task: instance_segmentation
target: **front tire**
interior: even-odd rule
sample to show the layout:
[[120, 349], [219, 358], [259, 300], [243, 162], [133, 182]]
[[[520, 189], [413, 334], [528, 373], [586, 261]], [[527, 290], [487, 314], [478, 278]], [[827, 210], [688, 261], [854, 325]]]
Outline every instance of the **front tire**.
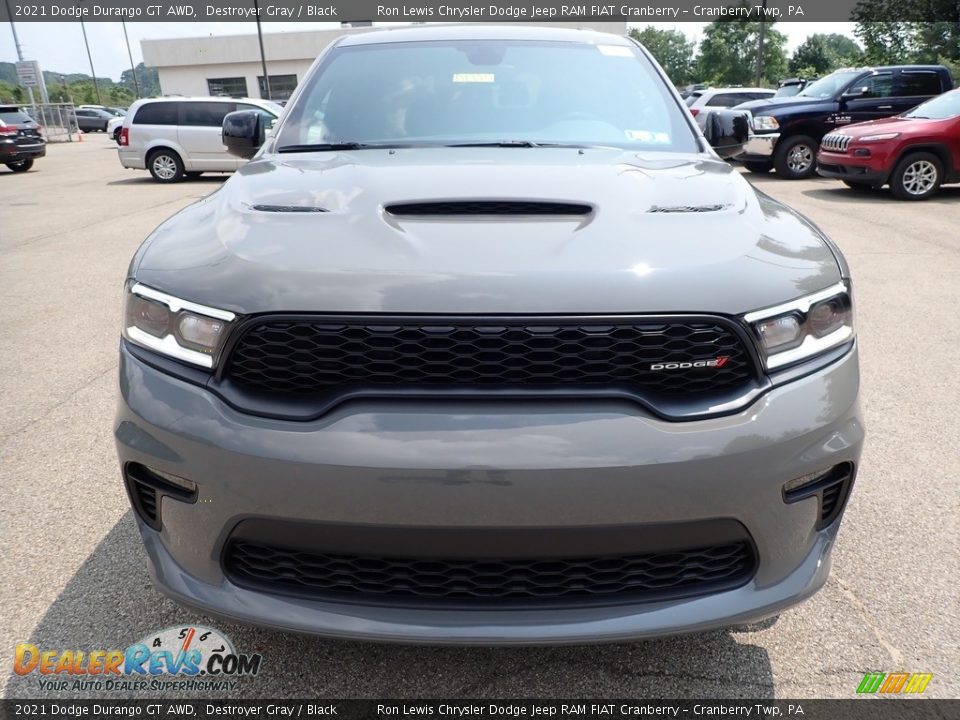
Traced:
[[778, 176], [791, 180], [806, 179], [814, 176], [816, 169], [816, 159], [817, 143], [812, 137], [804, 135], [794, 135], [779, 139], [774, 154], [774, 166]]
[[163, 149], [154, 152], [150, 156], [147, 165], [151, 174], [156, 181], [162, 183], [173, 183], [181, 181], [185, 175], [183, 163], [179, 155], [171, 150]]
[[27, 158], [17, 162], [7, 163], [6, 166], [14, 172], [25, 172], [31, 169], [34, 163], [34, 158]]
[[937, 192], [943, 180], [943, 164], [937, 156], [931, 153], [920, 152], [907, 155], [899, 162], [890, 179], [890, 189], [895, 198], [902, 200], [926, 200]]
[[767, 174], [773, 167], [773, 163], [769, 161], [747, 161], [743, 164], [749, 172], [760, 174]]
[[849, 188], [855, 190], [864, 191], [876, 189], [878, 186], [872, 183], [862, 181], [842, 180], [843, 183]]

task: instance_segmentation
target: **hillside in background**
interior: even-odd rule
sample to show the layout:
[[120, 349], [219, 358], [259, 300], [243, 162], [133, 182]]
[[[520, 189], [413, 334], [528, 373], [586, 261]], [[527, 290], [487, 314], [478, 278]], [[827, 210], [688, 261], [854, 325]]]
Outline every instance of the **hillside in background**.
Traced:
[[[43, 71], [50, 102], [72, 102], [77, 105], [98, 103], [92, 77], [84, 73], [61, 73], [50, 71]], [[108, 105], [127, 106], [137, 98], [132, 72], [127, 70], [122, 73], [119, 82], [106, 78], [97, 78], [102, 104]], [[28, 96], [26, 89], [18, 86], [15, 64], [11, 62], [0, 62], [0, 102], [17, 103], [27, 102]], [[148, 97], [160, 94], [158, 75], [156, 68], [147, 68], [141, 62], [136, 68], [141, 97]], [[35, 92], [35, 99], [39, 101], [39, 93]]]

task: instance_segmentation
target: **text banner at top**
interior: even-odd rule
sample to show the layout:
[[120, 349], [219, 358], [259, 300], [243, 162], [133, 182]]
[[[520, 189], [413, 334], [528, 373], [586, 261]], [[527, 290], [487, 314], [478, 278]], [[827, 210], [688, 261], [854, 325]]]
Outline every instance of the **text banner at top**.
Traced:
[[174, 0], [10, 0], [8, 5], [0, 2], [0, 20], [22, 22], [102, 21], [155, 22], [263, 21], [398, 22], [585, 22], [624, 21], [633, 23], [656, 22], [710, 22], [720, 20], [755, 20], [819, 22], [839, 22], [879, 19], [897, 21], [957, 22], [960, 5], [956, 0], [906, 0], [892, 4], [884, 0], [751, 0], [719, 2], [687, 0], [615, 2], [610, 4], [583, 4], [540, 1], [532, 2], [445, 2], [433, 0], [387, 3], [370, 0], [315, 0], [261, 0], [255, 8], [253, 0], [209, 0], [181, 2]]

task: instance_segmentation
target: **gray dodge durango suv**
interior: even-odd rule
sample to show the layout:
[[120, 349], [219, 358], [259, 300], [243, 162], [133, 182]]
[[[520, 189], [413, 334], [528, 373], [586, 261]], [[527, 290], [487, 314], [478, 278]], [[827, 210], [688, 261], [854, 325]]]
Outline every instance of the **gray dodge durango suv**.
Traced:
[[774, 615], [816, 592], [827, 579], [833, 545], [858, 465], [864, 434], [858, 403], [858, 361], [849, 271], [841, 253], [810, 221], [753, 188], [722, 159], [748, 141], [747, 115], [720, 110], [699, 130], [658, 64], [633, 40], [589, 31], [547, 28], [448, 26], [377, 31], [341, 39], [321, 54], [269, 136], [257, 111], [226, 115], [222, 139], [235, 155], [253, 158], [215, 192], [174, 215], [148, 237], [132, 260], [127, 278], [115, 433], [121, 469], [158, 589], [181, 603], [237, 621], [332, 636], [429, 643], [570, 643], [620, 640], [741, 624]]

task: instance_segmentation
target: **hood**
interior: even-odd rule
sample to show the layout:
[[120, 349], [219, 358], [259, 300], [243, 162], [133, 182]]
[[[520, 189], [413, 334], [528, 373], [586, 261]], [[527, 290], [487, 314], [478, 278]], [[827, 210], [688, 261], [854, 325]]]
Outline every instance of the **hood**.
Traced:
[[835, 103], [831, 98], [820, 98], [790, 96], [786, 97], [775, 97], [750, 101], [737, 106], [736, 109], [745, 109], [757, 114], [759, 110], [768, 111], [774, 114], [780, 110], [794, 111], [808, 106], [822, 108], [824, 104]]
[[920, 134], [937, 133], [946, 125], [954, 122], [956, 118], [941, 119], [921, 118], [906, 118], [897, 116], [873, 120], [846, 126], [833, 132], [840, 133], [857, 138], [882, 131], [894, 131], [902, 133], [916, 133]]
[[[795, 213], [757, 192], [727, 163], [706, 155], [635, 154], [622, 151], [533, 148], [424, 148], [267, 156], [249, 163], [213, 194], [175, 215], [154, 232], [133, 260], [132, 271], [138, 281], [186, 299], [242, 313], [274, 311], [428, 313], [528, 313], [741, 312], [781, 302], [834, 284], [840, 276], [837, 260], [819, 233]], [[414, 214], [387, 210], [399, 204], [466, 202], [545, 202], [585, 205], [586, 214], [530, 215]]]

